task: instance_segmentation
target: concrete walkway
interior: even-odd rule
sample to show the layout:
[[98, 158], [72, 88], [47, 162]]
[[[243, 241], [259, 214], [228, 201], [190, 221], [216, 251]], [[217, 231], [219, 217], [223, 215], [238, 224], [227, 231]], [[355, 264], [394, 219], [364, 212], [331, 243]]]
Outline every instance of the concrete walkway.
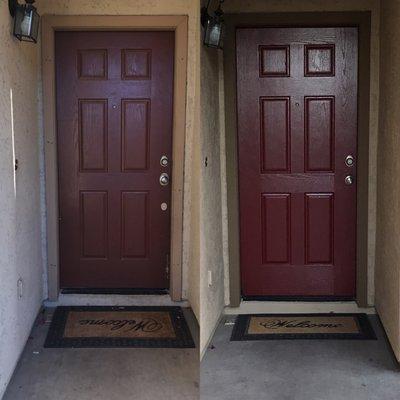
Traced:
[[[192, 400], [198, 398], [199, 372], [198, 349], [56, 349], [44, 349], [43, 345], [49, 325], [49, 318], [38, 320], [22, 356], [12, 380], [5, 395], [4, 400], [138, 400], [153, 400], [157, 399], [174, 400]], [[189, 311], [184, 313], [193, 333], [197, 337], [194, 318]]]
[[378, 341], [322, 340], [285, 340], [230, 342], [231, 325], [224, 325], [224, 322], [234, 320], [234, 315], [224, 318], [217, 330], [210, 347], [202, 361], [201, 368], [201, 400], [400, 400], [400, 371], [387, 343], [381, 327], [376, 317], [371, 317], [374, 329], [378, 337]]

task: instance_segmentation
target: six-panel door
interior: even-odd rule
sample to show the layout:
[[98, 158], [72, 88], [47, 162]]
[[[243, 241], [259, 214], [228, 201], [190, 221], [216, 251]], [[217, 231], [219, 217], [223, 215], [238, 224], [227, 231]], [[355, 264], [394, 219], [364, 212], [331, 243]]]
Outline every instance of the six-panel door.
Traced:
[[[242, 291], [245, 296], [355, 296], [356, 212], [357, 89], [357, 28], [263, 28], [263, 29], [237, 29], [237, 84], [240, 221], [240, 240]], [[347, 156], [352, 156], [353, 164], [348, 160]]]
[[[170, 244], [170, 185], [161, 186], [159, 180], [161, 173], [171, 175], [174, 32], [56, 32], [57, 126], [58, 142], [61, 288], [168, 288], [167, 270]], [[160, 164], [161, 156], [166, 156], [168, 161], [166, 167]]]

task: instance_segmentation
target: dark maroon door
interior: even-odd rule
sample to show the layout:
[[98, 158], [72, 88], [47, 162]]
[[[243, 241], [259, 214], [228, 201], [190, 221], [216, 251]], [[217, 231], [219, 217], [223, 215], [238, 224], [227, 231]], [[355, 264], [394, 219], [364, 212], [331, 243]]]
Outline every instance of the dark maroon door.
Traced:
[[240, 238], [242, 285], [243, 294], [249, 296], [355, 296], [356, 228], [357, 84], [358, 33], [356, 28], [267, 28], [263, 29], [237, 29], [238, 146], [239, 156], [240, 217]]
[[[57, 125], [58, 142], [61, 288], [168, 288], [167, 267], [170, 245], [170, 185], [161, 186], [159, 180], [162, 173], [171, 174], [174, 32], [56, 32]], [[161, 166], [161, 156], [167, 156], [167, 166]]]

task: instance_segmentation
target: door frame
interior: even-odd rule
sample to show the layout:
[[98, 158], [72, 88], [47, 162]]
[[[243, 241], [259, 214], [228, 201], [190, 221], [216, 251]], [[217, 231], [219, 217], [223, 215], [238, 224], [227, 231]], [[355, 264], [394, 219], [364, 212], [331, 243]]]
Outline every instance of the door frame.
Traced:
[[370, 67], [371, 11], [361, 12], [317, 12], [253, 13], [225, 14], [226, 28], [226, 35], [224, 43], [224, 67], [225, 132], [226, 152], [226, 174], [227, 190], [229, 275], [230, 307], [239, 307], [241, 300], [241, 287], [239, 201], [238, 170], [237, 121], [236, 64], [236, 29], [247, 27], [257, 28], [274, 27], [357, 27], [359, 31], [358, 105], [357, 172], [357, 223], [356, 276], [356, 301], [360, 307], [368, 307], [368, 201], [369, 179], [370, 95]]
[[184, 175], [184, 158], [186, 122], [186, 99], [188, 28], [188, 17], [184, 15], [162, 16], [78, 16], [44, 15], [42, 19], [42, 54], [43, 116], [46, 188], [47, 238], [47, 258], [48, 292], [49, 300], [54, 302], [58, 299], [60, 288], [59, 277], [60, 273], [59, 260], [59, 219], [58, 186], [57, 135], [55, 67], [55, 31], [62, 31], [166, 31], [175, 31], [174, 71], [173, 115], [172, 150], [173, 158], [171, 192], [171, 223], [170, 284], [169, 293], [173, 301], [182, 301], [182, 262], [183, 240], [183, 197]]

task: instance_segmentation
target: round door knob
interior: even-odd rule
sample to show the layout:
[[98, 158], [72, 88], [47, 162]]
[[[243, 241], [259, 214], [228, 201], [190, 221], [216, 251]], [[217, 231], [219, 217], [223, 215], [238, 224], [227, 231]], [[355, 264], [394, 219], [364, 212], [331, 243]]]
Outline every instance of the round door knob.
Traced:
[[350, 175], [349, 175], [345, 177], [345, 184], [348, 185], [352, 185], [354, 182], [354, 178]]
[[160, 180], [159, 178], [160, 184], [161, 186], [165, 186], [169, 184], [169, 177], [167, 173], [162, 173], [160, 176]]

